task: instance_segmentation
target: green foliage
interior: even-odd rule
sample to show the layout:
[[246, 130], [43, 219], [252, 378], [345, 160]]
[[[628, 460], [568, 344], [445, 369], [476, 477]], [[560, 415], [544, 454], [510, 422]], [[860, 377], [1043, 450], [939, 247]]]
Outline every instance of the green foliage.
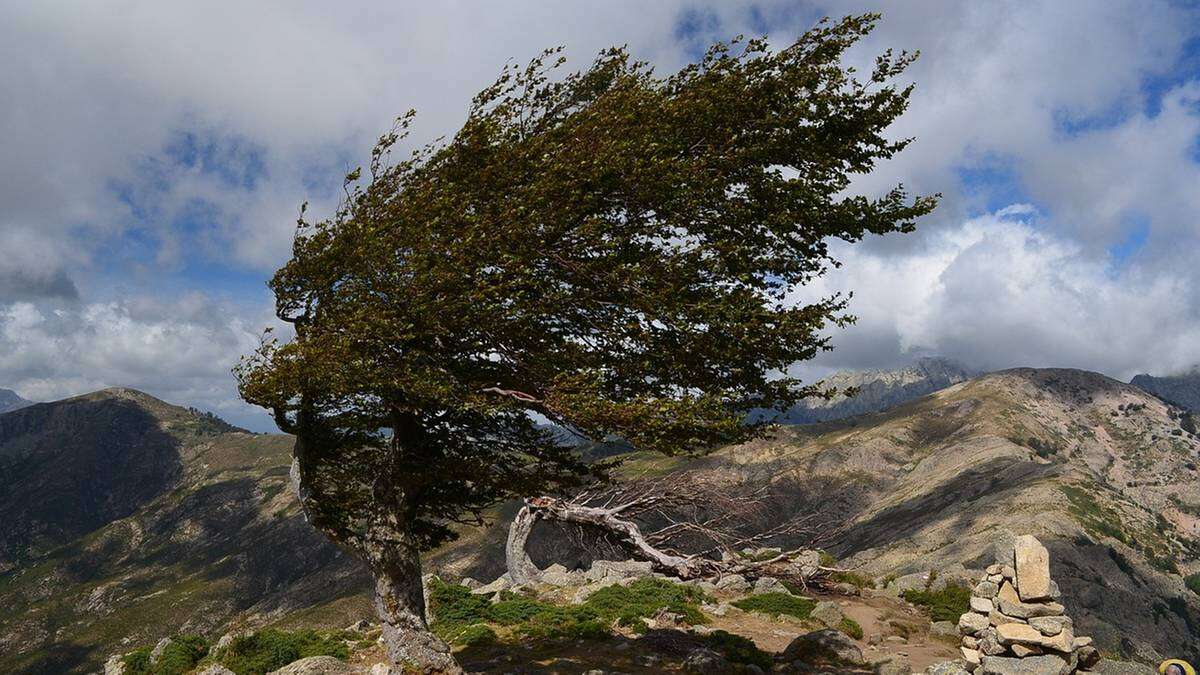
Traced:
[[1126, 532], [1121, 518], [1115, 511], [1099, 504], [1093, 496], [1081, 488], [1071, 485], [1061, 485], [1060, 489], [1067, 497], [1070, 503], [1069, 511], [1082, 526], [1088, 532], [1094, 536], [1107, 536], [1127, 544], [1131, 543], [1130, 537]]
[[1185, 577], [1185, 583], [1188, 588], [1198, 595], [1200, 595], [1200, 572]]
[[313, 525], [349, 543], [371, 530], [377, 538], [394, 511], [405, 514], [394, 540], [410, 548], [429, 549], [454, 536], [454, 523], [471, 520], [502, 499], [571, 487], [593, 470], [537, 423], [549, 419], [596, 441], [618, 436], [637, 448], [669, 454], [700, 451], [762, 433], [763, 425], [744, 423], [751, 409], [784, 409], [820, 389], [776, 374], [828, 347], [828, 327], [849, 323], [847, 296], [836, 295], [797, 305], [787, 299], [836, 264], [830, 243], [911, 230], [937, 201], [896, 188], [868, 196], [850, 193], [851, 180], [905, 148], [887, 129], [907, 108], [911, 88], [900, 80], [913, 55], [886, 52], [862, 75], [843, 65], [843, 54], [872, 30], [879, 16], [863, 15], [822, 23], [776, 52], [764, 38], [715, 44], [699, 61], [663, 77], [619, 47], [603, 51], [587, 71], [560, 76], [558, 50], [548, 51], [525, 67], [511, 66], [475, 97], [457, 134], [398, 159], [391, 155], [412, 124], [409, 114], [379, 140], [367, 168], [349, 172], [344, 203], [326, 221], [298, 223], [292, 257], [270, 280], [279, 319], [294, 326], [295, 338], [284, 344], [270, 337], [235, 369], [242, 397], [271, 411], [283, 430], [296, 435], [301, 476], [313, 497], [305, 507]]
[[705, 594], [698, 589], [655, 578], [642, 578], [627, 586], [615, 585], [602, 588], [588, 596], [583, 606], [590, 608], [602, 619], [617, 619], [626, 625], [631, 625], [635, 619], [652, 617], [660, 610], [680, 614], [688, 625], [698, 625], [708, 622], [697, 605], [705, 600]]
[[833, 572], [828, 577], [835, 582], [851, 584], [860, 589], [867, 588], [875, 589], [876, 585], [874, 579], [852, 571], [846, 571], [842, 572]]
[[840, 630], [847, 635], [857, 640], [861, 640], [864, 635], [863, 629], [859, 623], [848, 617], [844, 617], [838, 626]]
[[797, 597], [786, 593], [772, 592], [773, 593], [755, 594], [732, 603], [736, 607], [745, 611], [750, 611], [762, 613], [775, 617], [782, 615], [788, 615], [802, 619], [807, 619], [816, 606], [815, 602], [807, 598]]
[[348, 649], [336, 633], [320, 633], [310, 630], [284, 631], [273, 629], [268, 629], [251, 634], [236, 637], [225, 651], [217, 656], [218, 661], [238, 675], [261, 675], [280, 668], [298, 659], [324, 655], [344, 659], [348, 658]]
[[732, 663], [736, 663], [757, 666], [765, 671], [770, 671], [775, 663], [772, 655], [758, 648], [753, 641], [745, 637], [727, 632], [723, 630], [717, 630], [703, 637], [704, 645], [721, 653]]
[[514, 634], [527, 638], [598, 639], [610, 635], [610, 627], [615, 624], [627, 627], [635, 632], [644, 632], [647, 626], [644, 620], [663, 610], [680, 614], [685, 622], [695, 625], [707, 622], [698, 605], [706, 599], [702, 592], [692, 587], [674, 584], [665, 580], [648, 578], [639, 580], [627, 586], [613, 585], [594, 592], [580, 605], [565, 607], [523, 596], [507, 593], [494, 605], [483, 596], [473, 595], [464, 587], [434, 579], [430, 583], [430, 601], [433, 620], [431, 630], [452, 644], [467, 644], [466, 640], [479, 638], [485, 623], [512, 627]]
[[957, 621], [961, 615], [969, 610], [971, 592], [969, 588], [957, 584], [949, 583], [941, 590], [909, 590], [904, 592], [903, 596], [906, 601], [921, 607], [930, 615], [933, 621]]
[[190, 670], [207, 654], [208, 644], [201, 636], [173, 636], [170, 642], [164, 649], [156, 663], [150, 664], [151, 647], [142, 647], [126, 655], [122, 659], [126, 666], [125, 672], [129, 675], [182, 675]]

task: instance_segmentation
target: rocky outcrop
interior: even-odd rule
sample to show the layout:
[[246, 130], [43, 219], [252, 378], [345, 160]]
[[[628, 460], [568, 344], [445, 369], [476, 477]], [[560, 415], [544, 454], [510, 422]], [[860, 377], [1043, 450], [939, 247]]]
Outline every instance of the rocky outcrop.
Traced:
[[1200, 366], [1195, 366], [1188, 372], [1176, 375], [1159, 377], [1146, 374], [1140, 374], [1131, 379], [1131, 384], [1165, 400], [1195, 412], [1200, 412]]
[[958, 624], [962, 637], [962, 656], [967, 668], [978, 675], [1068, 675], [1073, 672], [1094, 670], [1101, 658], [1090, 637], [1075, 636], [1073, 620], [1066, 615], [1064, 606], [1058, 602], [1061, 594], [1050, 575], [1049, 552], [1034, 536], [1024, 535], [1016, 538], [1011, 555], [986, 569], [987, 576], [973, 587], [969, 612], [961, 616]]
[[0, 414], [32, 405], [34, 403], [21, 397], [13, 391], [8, 389], [0, 389]]

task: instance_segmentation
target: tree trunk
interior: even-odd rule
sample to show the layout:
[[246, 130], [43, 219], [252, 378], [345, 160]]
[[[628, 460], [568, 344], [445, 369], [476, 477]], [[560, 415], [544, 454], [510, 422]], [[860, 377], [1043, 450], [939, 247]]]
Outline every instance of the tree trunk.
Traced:
[[425, 602], [419, 553], [415, 548], [396, 544], [372, 545], [367, 552], [368, 563], [375, 580], [375, 607], [382, 621], [383, 639], [390, 659], [396, 664], [413, 668], [424, 673], [459, 674], [463, 672], [451, 655], [448, 645], [430, 631], [425, 618]]
[[532, 509], [528, 503], [519, 510], [510, 526], [506, 546], [506, 564], [511, 583], [519, 585], [529, 584], [540, 578], [541, 572], [530, 558], [527, 552], [527, 542], [533, 528], [541, 516], [541, 511]]

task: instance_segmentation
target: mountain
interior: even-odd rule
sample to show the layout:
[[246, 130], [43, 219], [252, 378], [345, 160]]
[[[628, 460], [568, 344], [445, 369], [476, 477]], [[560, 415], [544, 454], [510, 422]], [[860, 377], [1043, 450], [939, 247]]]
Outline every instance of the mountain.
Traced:
[[199, 411], [176, 407], [131, 389], [111, 389], [79, 397], [27, 407], [0, 416], [0, 608], [0, 671], [40, 673], [88, 672], [126, 641], [152, 641], [181, 630], [204, 634], [234, 622], [321, 605], [331, 620], [345, 610], [357, 617], [368, 610], [355, 604], [368, 581], [359, 566], [306, 524], [288, 486], [291, 437], [252, 434]]
[[0, 414], [33, 405], [33, 402], [24, 399], [11, 390], [0, 388]]
[[840, 371], [820, 381], [823, 387], [844, 391], [850, 387], [858, 390], [851, 398], [840, 393], [829, 399], [813, 398], [803, 401], [776, 419], [782, 424], [805, 424], [829, 421], [872, 412], [878, 412], [966, 380], [977, 374], [958, 363], [944, 358], [926, 357], [917, 360], [907, 367], [888, 370]]
[[1137, 375], [1131, 380], [1131, 384], [1170, 402], [1195, 412], [1200, 412], [1200, 366], [1195, 366], [1189, 372], [1172, 376], [1157, 377], [1146, 374]]
[[[880, 579], [932, 571], [951, 577], [956, 570], [985, 568], [1021, 534], [1035, 534], [1049, 547], [1065, 605], [1080, 629], [1109, 654], [1156, 663], [1169, 656], [1200, 659], [1200, 595], [1186, 587], [1184, 578], [1200, 574], [1200, 438], [1181, 427], [1181, 410], [1139, 389], [1095, 373], [1074, 370], [1018, 369], [983, 375], [887, 410], [833, 422], [785, 427], [772, 437], [724, 449], [701, 459], [631, 456], [626, 470], [631, 476], [685, 471], [734, 484], [772, 484], [791, 498], [769, 505], [775, 521], [760, 523], [765, 528], [798, 514], [812, 514], [825, 523], [822, 545], [839, 559], [839, 565]], [[474, 533], [434, 556], [434, 562], [449, 573], [490, 580], [503, 571], [503, 519], [494, 528]], [[542, 541], [532, 557], [541, 566], [575, 554], [569, 547]], [[803, 545], [803, 541], [779, 540], [773, 546]]]
[[[943, 580], [986, 567], [1021, 534], [1033, 534], [1047, 545], [1068, 614], [1109, 655], [1156, 663], [1169, 656], [1200, 660], [1200, 595], [1188, 588], [1184, 578], [1200, 581], [1200, 438], [1186, 428], [1184, 410], [1149, 393], [1095, 373], [1055, 369], [1017, 369], [981, 375], [890, 408], [835, 421], [782, 427], [772, 436], [697, 457], [667, 457], [636, 452], [626, 454], [620, 476], [664, 476], [676, 472], [741, 486], [773, 485], [774, 500], [749, 527], [766, 528], [800, 514], [823, 524], [820, 542], [839, 562], [894, 592], [905, 576], [936, 571]], [[0, 578], [0, 672], [87, 672], [109, 655], [177, 633], [200, 633], [211, 639], [243, 626], [341, 627], [370, 615], [366, 574], [305, 524], [288, 487], [290, 437], [248, 434], [212, 419], [128, 390], [109, 391], [0, 415], [0, 545], [7, 570]], [[491, 526], [462, 529], [462, 538], [427, 556], [428, 571], [491, 581], [502, 573], [507, 523], [518, 504], [493, 509]], [[597, 553], [576, 546], [583, 533], [539, 525], [530, 550], [535, 563], [585, 567]], [[803, 545], [808, 540], [782, 537], [763, 546]]]

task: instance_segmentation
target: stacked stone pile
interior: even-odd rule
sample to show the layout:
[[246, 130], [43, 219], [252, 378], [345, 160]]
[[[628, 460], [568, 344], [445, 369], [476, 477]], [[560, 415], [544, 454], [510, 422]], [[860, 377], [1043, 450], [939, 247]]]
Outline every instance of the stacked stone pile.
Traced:
[[961, 616], [958, 625], [962, 638], [962, 654], [970, 670], [978, 675], [1062, 675], [1094, 669], [1101, 658], [1090, 637], [1076, 636], [1071, 618], [1066, 615], [1057, 584], [1050, 577], [1048, 551], [1035, 537], [1025, 535], [1017, 538], [1011, 557], [986, 569], [986, 577], [974, 587], [968, 612]]

